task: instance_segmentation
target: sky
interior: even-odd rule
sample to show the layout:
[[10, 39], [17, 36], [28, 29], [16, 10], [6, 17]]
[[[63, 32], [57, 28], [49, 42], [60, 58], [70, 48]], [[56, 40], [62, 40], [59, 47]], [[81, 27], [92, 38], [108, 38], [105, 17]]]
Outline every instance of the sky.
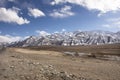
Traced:
[[85, 31], [97, 30], [110, 31], [115, 32], [120, 31], [120, 0], [0, 0], [0, 42], [11, 42], [26, 38], [29, 36], [34, 35], [47, 35], [51, 33], [66, 31], [78, 31], [76, 30]]

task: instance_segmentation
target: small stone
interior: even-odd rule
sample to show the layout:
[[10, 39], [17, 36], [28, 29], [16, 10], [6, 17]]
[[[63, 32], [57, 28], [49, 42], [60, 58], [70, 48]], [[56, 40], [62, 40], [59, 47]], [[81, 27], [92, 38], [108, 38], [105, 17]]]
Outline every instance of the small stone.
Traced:
[[62, 71], [59, 73], [66, 74], [64, 73], [66, 72]]
[[35, 64], [39, 65], [41, 63], [38, 62]]
[[29, 75], [28, 77], [27, 75], [26, 79], [30, 79]]
[[10, 68], [15, 68], [15, 66], [10, 66]]
[[29, 62], [27, 63], [30, 65], [35, 63]]
[[15, 57], [13, 54], [11, 57]]
[[24, 78], [24, 76], [19, 76], [22, 78]]
[[5, 71], [7, 69], [2, 69], [0, 70]]
[[80, 80], [87, 80], [87, 79], [83, 77], [79, 77]]
[[4, 78], [8, 78], [9, 77], [5, 75]]

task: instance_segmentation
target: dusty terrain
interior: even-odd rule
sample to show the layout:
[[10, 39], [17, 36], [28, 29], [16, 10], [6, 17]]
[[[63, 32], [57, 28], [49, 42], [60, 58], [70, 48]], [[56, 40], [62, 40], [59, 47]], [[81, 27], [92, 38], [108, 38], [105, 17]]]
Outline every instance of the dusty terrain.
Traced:
[[[0, 53], [0, 80], [120, 80], [120, 61], [114, 60], [109, 60], [99, 59], [91, 57], [82, 57], [70, 56], [63, 54], [63, 52], [50, 51], [42, 50], [25, 49], [21, 48], [7, 48], [6, 50], [2, 50]], [[117, 53], [119, 53], [118, 51]]]
[[103, 55], [116, 55], [120, 56], [120, 44], [106, 44], [104, 45], [83, 45], [79, 46], [81, 45], [77, 46], [44, 46], [34, 47], [36, 46], [32, 47], [26, 47], [24, 48], [28, 49], [32, 50], [30, 49], [37, 50], [43, 50], [56, 51], [63, 52], [67, 51], [72, 52], [78, 52], [76, 53], [81, 52], [86, 53], [90, 53], [98, 55], [98, 54]]

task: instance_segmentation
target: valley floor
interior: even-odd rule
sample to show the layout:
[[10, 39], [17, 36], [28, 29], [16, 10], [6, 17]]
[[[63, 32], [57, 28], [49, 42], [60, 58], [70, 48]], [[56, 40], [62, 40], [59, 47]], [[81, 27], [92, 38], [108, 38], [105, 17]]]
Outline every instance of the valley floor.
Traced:
[[38, 51], [26, 49], [16, 48], [9, 48], [1, 52], [0, 53], [0, 80], [120, 80], [120, 61], [104, 60], [97, 59], [93, 58], [85, 57], [78, 57], [65, 55], [61, 52], [51, 51], [42, 50]]

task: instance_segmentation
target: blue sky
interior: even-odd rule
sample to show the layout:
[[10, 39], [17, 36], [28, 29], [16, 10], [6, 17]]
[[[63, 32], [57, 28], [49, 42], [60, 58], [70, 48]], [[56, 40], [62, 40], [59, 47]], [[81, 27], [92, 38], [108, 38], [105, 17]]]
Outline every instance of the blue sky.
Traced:
[[4, 37], [12, 41], [10, 38], [16, 39], [20, 39], [27, 36], [34, 35], [38, 35], [43, 33], [50, 34], [48, 33], [61, 32], [62, 30], [71, 31], [75, 31], [80, 30], [84, 31], [97, 30], [111, 31], [113, 32], [120, 31], [120, 0], [0, 0], [0, 39], [3, 39]]

